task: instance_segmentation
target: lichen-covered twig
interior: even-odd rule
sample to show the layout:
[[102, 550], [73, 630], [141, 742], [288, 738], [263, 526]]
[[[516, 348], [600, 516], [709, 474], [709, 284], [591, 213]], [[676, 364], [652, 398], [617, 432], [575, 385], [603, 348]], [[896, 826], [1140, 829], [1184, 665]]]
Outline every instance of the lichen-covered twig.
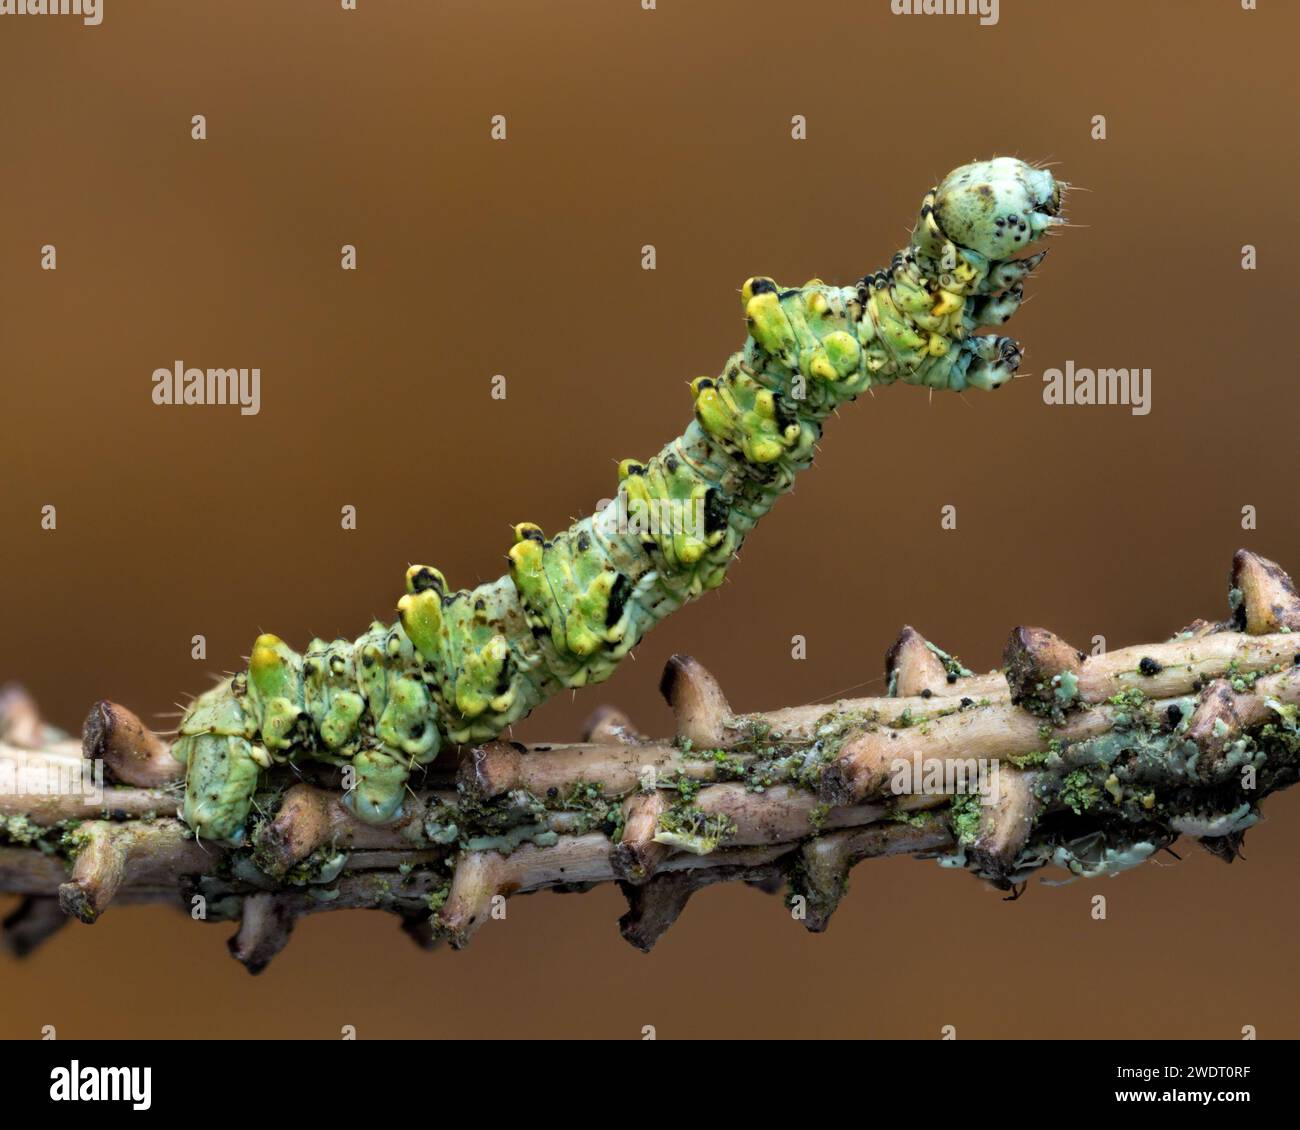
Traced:
[[[246, 843], [207, 843], [177, 816], [180, 777], [162, 741], [121, 705], [97, 702], [86, 724], [81, 752], [43, 724], [27, 696], [12, 690], [0, 702], [0, 890], [25, 896], [3, 927], [12, 952], [24, 954], [53, 934], [66, 915], [92, 923], [112, 904], [172, 901], [198, 919], [239, 922], [230, 951], [252, 971], [266, 967], [304, 914], [359, 906], [387, 910], [421, 946], [464, 945], [483, 925], [503, 916], [507, 897], [543, 890], [574, 891], [616, 880], [629, 899], [622, 935], [639, 948], [650, 949], [697, 890], [717, 882], [742, 881], [768, 891], [785, 886], [790, 914], [813, 931], [825, 929], [857, 861], [895, 853], [925, 854], [1011, 891], [1048, 863], [1083, 877], [1115, 874], [1186, 835], [1230, 863], [1266, 794], [1293, 783], [1300, 771], [1300, 599], [1285, 572], [1245, 550], [1234, 558], [1227, 620], [1196, 623], [1164, 642], [1087, 657], [1042, 628], [1015, 628], [1000, 671], [977, 676], [908, 627], [887, 655], [890, 695], [737, 716], [703, 665], [685, 656], [670, 661], [661, 686], [678, 719], [673, 741], [647, 740], [621, 713], [600, 711], [580, 744], [523, 746], [499, 741], [446, 752], [414, 779], [399, 820], [376, 826], [345, 807], [337, 769], [322, 765], [281, 766], [266, 773]], [[82, 763], [79, 752], [107, 767], [101, 793], [30, 794], [19, 787]]]

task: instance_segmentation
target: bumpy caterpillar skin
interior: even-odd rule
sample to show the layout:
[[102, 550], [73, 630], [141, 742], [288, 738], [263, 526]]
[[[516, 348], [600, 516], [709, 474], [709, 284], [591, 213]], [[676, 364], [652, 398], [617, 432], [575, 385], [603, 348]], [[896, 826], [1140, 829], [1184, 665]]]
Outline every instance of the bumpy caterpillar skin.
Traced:
[[[306, 757], [352, 767], [355, 784], [346, 801], [362, 819], [382, 823], [399, 815], [410, 771], [436, 757], [441, 742], [472, 743], [493, 738], [558, 690], [603, 681], [652, 626], [689, 600], [718, 585], [747, 534], [811, 460], [827, 414], [871, 387], [899, 381], [936, 389], [997, 389], [1014, 375], [1021, 353], [1009, 337], [973, 335], [974, 328], [1003, 324], [1021, 303], [1021, 284], [1046, 253], [1013, 258], [1059, 222], [1060, 192], [1050, 173], [1008, 157], [959, 167], [926, 196], [908, 247], [895, 255], [890, 267], [843, 288], [814, 281], [785, 290], [766, 277], [749, 279], [740, 292], [750, 337], [718, 376], [694, 380], [695, 421], [648, 462], [623, 461], [616, 500], [548, 540], [534, 524], [518, 525], [507, 575], [471, 590], [451, 591], [436, 568], [411, 567], [395, 625], [374, 624], [357, 641], [313, 641], [301, 657], [274, 635], [262, 635], [254, 644], [248, 670], [198, 697], [182, 722], [174, 751], [188, 766], [183, 817], [198, 836], [240, 843], [260, 773], [274, 761]], [[627, 521], [646, 514], [677, 515], [676, 521]]]

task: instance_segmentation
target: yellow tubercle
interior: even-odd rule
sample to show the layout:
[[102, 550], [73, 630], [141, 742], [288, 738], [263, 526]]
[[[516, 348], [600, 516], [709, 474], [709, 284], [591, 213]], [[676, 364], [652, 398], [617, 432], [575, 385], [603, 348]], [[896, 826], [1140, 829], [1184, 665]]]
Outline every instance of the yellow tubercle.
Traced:
[[408, 593], [399, 600], [397, 608], [402, 627], [411, 642], [426, 660], [433, 661], [441, 654], [440, 639], [443, 624], [441, 600], [438, 594], [430, 589], [417, 593]]
[[939, 297], [931, 311], [932, 316], [941, 317], [961, 310], [964, 306], [965, 299], [949, 290], [940, 289], [938, 293]]
[[442, 593], [447, 592], [447, 585], [445, 577], [437, 568], [421, 565], [412, 565], [407, 568], [405, 579], [405, 585], [407, 593], [414, 593], [429, 589], [435, 589]]
[[756, 295], [745, 304], [745, 314], [750, 331], [756, 342], [768, 353], [774, 356], [787, 355], [796, 345], [795, 334], [775, 292], [768, 291]]

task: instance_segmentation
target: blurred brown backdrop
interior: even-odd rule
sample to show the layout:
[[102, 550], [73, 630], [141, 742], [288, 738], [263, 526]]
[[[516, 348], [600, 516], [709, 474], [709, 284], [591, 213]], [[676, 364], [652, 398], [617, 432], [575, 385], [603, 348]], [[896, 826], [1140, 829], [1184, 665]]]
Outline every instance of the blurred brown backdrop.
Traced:
[[[767, 0], [530, 3], [292, 2], [107, 2], [102, 27], [36, 16], [0, 19], [0, 370], [4, 379], [2, 676], [22, 677], [54, 719], [72, 729], [101, 695], [155, 716], [243, 655], [261, 627], [301, 645], [313, 634], [354, 633], [393, 607], [408, 561], [431, 561], [462, 585], [497, 574], [515, 520], [559, 527], [611, 490], [617, 458], [648, 455], [689, 419], [688, 378], [715, 370], [744, 337], [736, 290], [748, 274], [852, 281], [902, 245], [924, 189], [954, 164], [1000, 152], [1058, 161], [1057, 175], [1091, 189], [1068, 202], [1081, 229], [1062, 234], [1013, 326], [1033, 375], [996, 397], [890, 389], [835, 420], [818, 466], [755, 534], [730, 584], [654, 633], [612, 682], [534, 714], [521, 736], [568, 740], [598, 702], [617, 702], [653, 733], [671, 725], [654, 687], [669, 654], [692, 651], [714, 671], [738, 708], [756, 709], [881, 688], [881, 654], [905, 621], [985, 670], [1015, 623], [1045, 624], [1082, 646], [1160, 639], [1195, 616], [1222, 614], [1230, 553], [1243, 543], [1300, 570], [1300, 525], [1286, 424], [1300, 406], [1294, 340], [1295, 5], [1243, 13], [1237, 0], [1003, 0], [997, 27], [966, 17], [891, 17], [887, 0], [806, 8]], [[1013, 906], [969, 879], [911, 859], [863, 864], [828, 935], [807, 936], [774, 900], [746, 890], [708, 889], [649, 958], [620, 941], [616, 891], [519, 899], [463, 953], [419, 954], [382, 915], [330, 915], [304, 923], [287, 952], [256, 981], [226, 955], [225, 934], [161, 909], [112, 911], [95, 927], [72, 926], [26, 964], [0, 957], [0, 1035], [171, 1036], [379, 1037], [576, 1036], [833, 1036], [1074, 1036], [1300, 1036], [1296, 972], [1300, 792], [1276, 797], [1231, 869], [1193, 847], [1108, 883], [1032, 888]], [[262, 413], [154, 407], [149, 374], [180, 359], [198, 366], [261, 366]], [[1045, 407], [1038, 373], [1065, 362], [1153, 369], [1153, 410]], [[339, 270], [341, 244], [358, 246], [360, 270]], [[508, 115], [509, 141], [489, 140], [491, 115]], [[58, 245], [58, 272], [38, 269], [43, 243]], [[359, 530], [340, 532], [339, 507], [358, 506]], [[1259, 270], [1238, 269], [1244, 243], [1259, 246]], [[208, 636], [209, 662], [189, 659], [193, 634]], [[1108, 896], [1109, 920], [1091, 921], [1089, 897]], [[807, 115], [808, 141], [789, 139], [791, 115]], [[57, 533], [38, 528], [45, 503], [58, 506]], [[791, 634], [808, 637], [807, 661], [790, 659]], [[942, 505], [958, 506], [958, 530], [940, 530]], [[1107, 115], [1108, 140], [1089, 139], [1093, 114]], [[207, 115], [209, 140], [189, 139], [195, 113]], [[639, 269], [645, 243], [657, 245], [658, 271]], [[504, 403], [488, 396], [495, 373], [509, 378]]]

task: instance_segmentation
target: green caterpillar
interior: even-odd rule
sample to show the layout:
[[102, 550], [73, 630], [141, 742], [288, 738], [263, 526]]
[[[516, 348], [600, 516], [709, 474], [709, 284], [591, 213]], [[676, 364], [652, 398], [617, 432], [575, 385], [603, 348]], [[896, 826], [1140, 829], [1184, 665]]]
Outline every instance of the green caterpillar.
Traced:
[[871, 387], [896, 381], [940, 389], [997, 389], [1014, 375], [1021, 353], [1011, 338], [974, 335], [974, 329], [1005, 323], [1021, 302], [1021, 284], [1046, 253], [1014, 258], [1060, 221], [1060, 191], [1049, 172], [1006, 157], [959, 167], [926, 196], [908, 246], [895, 255], [890, 267], [843, 288], [813, 280], [800, 289], [781, 289], [769, 278], [748, 279], [740, 293], [750, 336], [718, 376], [693, 381], [695, 418], [685, 432], [647, 462], [623, 461], [616, 500], [549, 540], [534, 524], [518, 525], [506, 575], [471, 590], [452, 591], [436, 568], [411, 567], [396, 624], [375, 623], [357, 640], [313, 641], [301, 657], [272, 634], [256, 639], [247, 670], [198, 697], [184, 718], [173, 751], [188, 767], [183, 817], [198, 836], [240, 843], [261, 771], [275, 762], [307, 757], [352, 768], [355, 784], [344, 800], [361, 819], [384, 823], [399, 814], [410, 771], [436, 757], [442, 742], [473, 743], [493, 738], [558, 690], [603, 681], [652, 626], [690, 599], [718, 586], [746, 535], [812, 458], [826, 415]]

